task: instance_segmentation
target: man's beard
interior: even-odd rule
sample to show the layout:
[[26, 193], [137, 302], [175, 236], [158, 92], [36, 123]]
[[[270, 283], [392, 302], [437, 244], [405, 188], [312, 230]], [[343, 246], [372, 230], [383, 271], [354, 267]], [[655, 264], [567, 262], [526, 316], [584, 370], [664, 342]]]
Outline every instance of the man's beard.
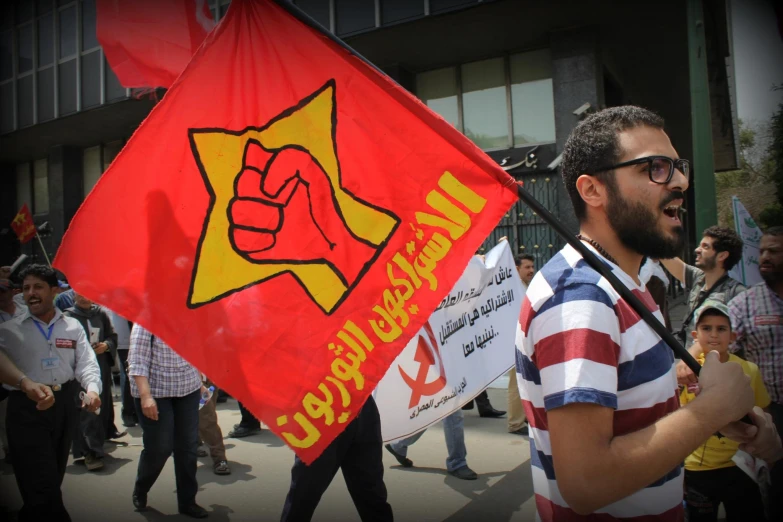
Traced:
[[776, 270], [769, 272], [760, 272], [761, 277], [768, 286], [773, 286], [783, 281], [783, 267], [779, 266], [775, 266]]
[[[674, 229], [675, 238], [667, 238], [657, 227], [659, 218], [650, 209], [640, 202], [631, 203], [624, 200], [620, 195], [613, 178], [609, 178], [606, 183], [609, 195], [607, 213], [610, 224], [620, 240], [625, 246], [643, 256], [658, 259], [667, 259], [676, 257], [680, 255], [685, 244], [685, 229], [681, 226]], [[674, 194], [662, 203], [663, 207], [671, 201], [681, 198], [681, 194]]]
[[716, 267], [717, 261], [715, 256], [711, 257], [707, 257], [702, 254], [700, 260], [696, 264], [697, 267], [704, 271], [708, 271], [713, 269]]

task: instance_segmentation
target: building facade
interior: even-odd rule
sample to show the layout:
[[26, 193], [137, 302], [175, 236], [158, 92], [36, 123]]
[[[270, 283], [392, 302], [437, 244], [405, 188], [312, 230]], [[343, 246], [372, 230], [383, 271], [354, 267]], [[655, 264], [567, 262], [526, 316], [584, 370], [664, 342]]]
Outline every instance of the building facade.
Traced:
[[[596, 108], [631, 103], [650, 108], [667, 119], [667, 130], [680, 157], [693, 158], [694, 144], [691, 100], [694, 92], [688, 58], [694, 42], [689, 37], [689, 24], [702, 22], [707, 41], [699, 49], [707, 58], [712, 157], [717, 171], [736, 167], [737, 159], [726, 66], [729, 53], [726, 5], [721, 0], [704, 4], [694, 0], [595, 1], [555, 0], [546, 3], [511, 0], [294, 0], [296, 5], [405, 87], [481, 147], [573, 231], [577, 225], [557, 169], [558, 158], [568, 134], [583, 116]], [[43, 244], [52, 255], [80, 204], [163, 92], [140, 97], [121, 86], [106, 62], [96, 36], [95, 0], [19, 0], [3, 2], [0, 42], [0, 229], [8, 225], [19, 207], [27, 202], [38, 225], [49, 223]], [[540, 267], [564, 242], [531, 210], [519, 202], [509, 211], [481, 249], [489, 248], [504, 235], [516, 253], [533, 253]], [[9, 227], [0, 232], [0, 263], [8, 265], [21, 251], [42, 260], [38, 244], [19, 245]], [[208, 0], [215, 19], [224, 17], [230, 0]], [[696, 22], [685, 6], [695, 2], [704, 13]], [[688, 199], [691, 206], [697, 183]]]

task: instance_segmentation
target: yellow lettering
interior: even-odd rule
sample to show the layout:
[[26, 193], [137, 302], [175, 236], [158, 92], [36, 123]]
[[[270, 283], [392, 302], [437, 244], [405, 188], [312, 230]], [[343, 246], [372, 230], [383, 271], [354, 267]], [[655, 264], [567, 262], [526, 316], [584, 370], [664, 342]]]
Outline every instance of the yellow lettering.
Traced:
[[350, 395], [342, 382], [331, 376], [326, 376], [325, 380], [335, 385], [340, 393], [343, 408], [350, 405]]
[[361, 362], [366, 361], [366, 355], [364, 351], [353, 338], [352, 338], [343, 330], [337, 333], [337, 337], [346, 343], [353, 351]]
[[[403, 295], [398, 289], [395, 292], [399, 299], [407, 300], [412, 296], [414, 289], [410, 282], [406, 279], [397, 279], [394, 274], [393, 266], [391, 263], [387, 263], [387, 273], [390, 283], [396, 287], [402, 287], [405, 289], [405, 293]], [[399, 253], [395, 254], [395, 258], [398, 256], [402, 257]]]
[[[402, 334], [402, 329], [387, 312], [383, 307], [377, 305], [372, 309], [382, 317], [378, 322], [372, 319], [369, 321], [372, 329], [382, 342], [387, 343], [394, 341]], [[386, 329], [388, 324], [388, 330], [384, 330]]]
[[347, 320], [343, 328], [355, 336], [364, 346], [366, 350], [370, 352], [373, 350], [374, 346], [367, 335], [352, 321]]
[[335, 359], [330, 366], [333, 374], [342, 381], [346, 382], [352, 379], [357, 390], [362, 390], [364, 386], [364, 377], [359, 370], [361, 362], [354, 354], [348, 353], [345, 357], [350, 360], [352, 364], [347, 363], [344, 359], [340, 358]]
[[424, 247], [414, 263], [414, 267], [419, 275], [428, 282], [431, 290], [436, 290], [438, 285], [437, 279], [432, 273], [438, 262], [444, 258], [449, 251], [452, 245], [451, 241], [441, 234], [436, 232]]
[[[420, 279], [412, 266], [398, 251], [392, 260], [409, 276], [412, 282], [416, 289], [420, 288], [422, 284]], [[396, 281], [392, 281], [390, 276], [390, 282], [396, 285]], [[406, 299], [408, 298], [406, 295]]]
[[302, 404], [307, 414], [313, 419], [324, 417], [324, 422], [328, 427], [333, 423], [335, 414], [332, 408], [333, 400], [333, 396], [324, 383], [320, 383], [318, 388], [324, 395], [324, 400], [309, 391], [302, 400]]
[[[320, 432], [300, 411], [294, 415], [294, 419], [305, 432], [305, 437], [301, 439], [288, 432], [282, 432], [282, 435], [290, 446], [300, 448], [308, 448], [314, 445], [320, 438]], [[287, 416], [278, 417], [277, 422], [278, 428], [288, 423]]]
[[435, 210], [441, 213], [444, 217], [438, 216], [423, 212], [415, 212], [416, 219], [419, 224], [432, 226], [444, 229], [448, 232], [451, 238], [455, 240], [459, 238], [470, 228], [471, 224], [470, 218], [466, 212], [459, 208], [439, 192], [433, 190], [426, 196], [426, 202]]
[[475, 214], [480, 212], [484, 207], [486, 203], [486, 199], [481, 197], [471, 189], [463, 184], [453, 176], [450, 172], [446, 171], [439, 180], [438, 185], [442, 189], [453, 198], [460, 202], [468, 209]]

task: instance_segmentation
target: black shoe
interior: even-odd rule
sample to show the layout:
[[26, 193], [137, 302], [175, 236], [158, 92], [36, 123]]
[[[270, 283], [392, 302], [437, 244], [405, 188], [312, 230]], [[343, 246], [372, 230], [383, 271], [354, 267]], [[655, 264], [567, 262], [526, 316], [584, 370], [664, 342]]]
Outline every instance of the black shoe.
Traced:
[[465, 411], [472, 410], [474, 409], [474, 402], [472, 399], [470, 402], [464, 405], [461, 409]]
[[464, 480], [477, 480], [478, 476], [474, 471], [467, 466], [463, 466], [463, 467], [447, 472], [451, 475], [457, 478]]
[[179, 513], [193, 518], [202, 519], [208, 517], [208, 512], [204, 508], [194, 503], [187, 506], [178, 508]]
[[122, 417], [122, 424], [126, 427], [133, 427], [137, 425], [137, 420], [135, 416], [136, 415], [124, 415], [124, 414], [120, 417]]
[[234, 426], [234, 429], [229, 432], [228, 435], [229, 438], [241, 438], [250, 436], [261, 431], [261, 427], [248, 427], [240, 425]]
[[127, 431], [122, 431], [124, 432], [116, 432], [105, 438], [108, 440], [114, 440], [119, 439], [127, 435]]
[[409, 468], [413, 466], [413, 462], [409, 459], [407, 457], [403, 456], [395, 451], [390, 444], [387, 444], [383, 447], [393, 455], [400, 465], [406, 468]]
[[504, 416], [507, 412], [494, 409], [494, 408], [490, 406], [484, 409], [479, 409], [479, 413], [480, 417], [494, 418], [498, 418]]
[[139, 491], [134, 490], [132, 497], [132, 501], [134, 506], [138, 511], [142, 511], [146, 509], [147, 505], [147, 494], [138, 492]]
[[524, 436], [529, 436], [529, 427], [526, 425], [516, 430], [510, 432], [508, 433]]

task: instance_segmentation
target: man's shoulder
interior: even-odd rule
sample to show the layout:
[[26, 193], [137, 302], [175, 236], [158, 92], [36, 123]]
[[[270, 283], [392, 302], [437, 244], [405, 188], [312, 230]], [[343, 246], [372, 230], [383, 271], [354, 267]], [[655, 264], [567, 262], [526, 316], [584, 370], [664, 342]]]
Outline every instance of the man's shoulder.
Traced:
[[527, 295], [534, 309], [557, 295], [559, 303], [569, 301], [569, 296], [588, 300], [605, 301], [604, 297], [608, 297], [607, 291], [601, 284], [603, 277], [585, 262], [577, 252], [567, 246], [546, 263], [535, 277], [528, 289]]

